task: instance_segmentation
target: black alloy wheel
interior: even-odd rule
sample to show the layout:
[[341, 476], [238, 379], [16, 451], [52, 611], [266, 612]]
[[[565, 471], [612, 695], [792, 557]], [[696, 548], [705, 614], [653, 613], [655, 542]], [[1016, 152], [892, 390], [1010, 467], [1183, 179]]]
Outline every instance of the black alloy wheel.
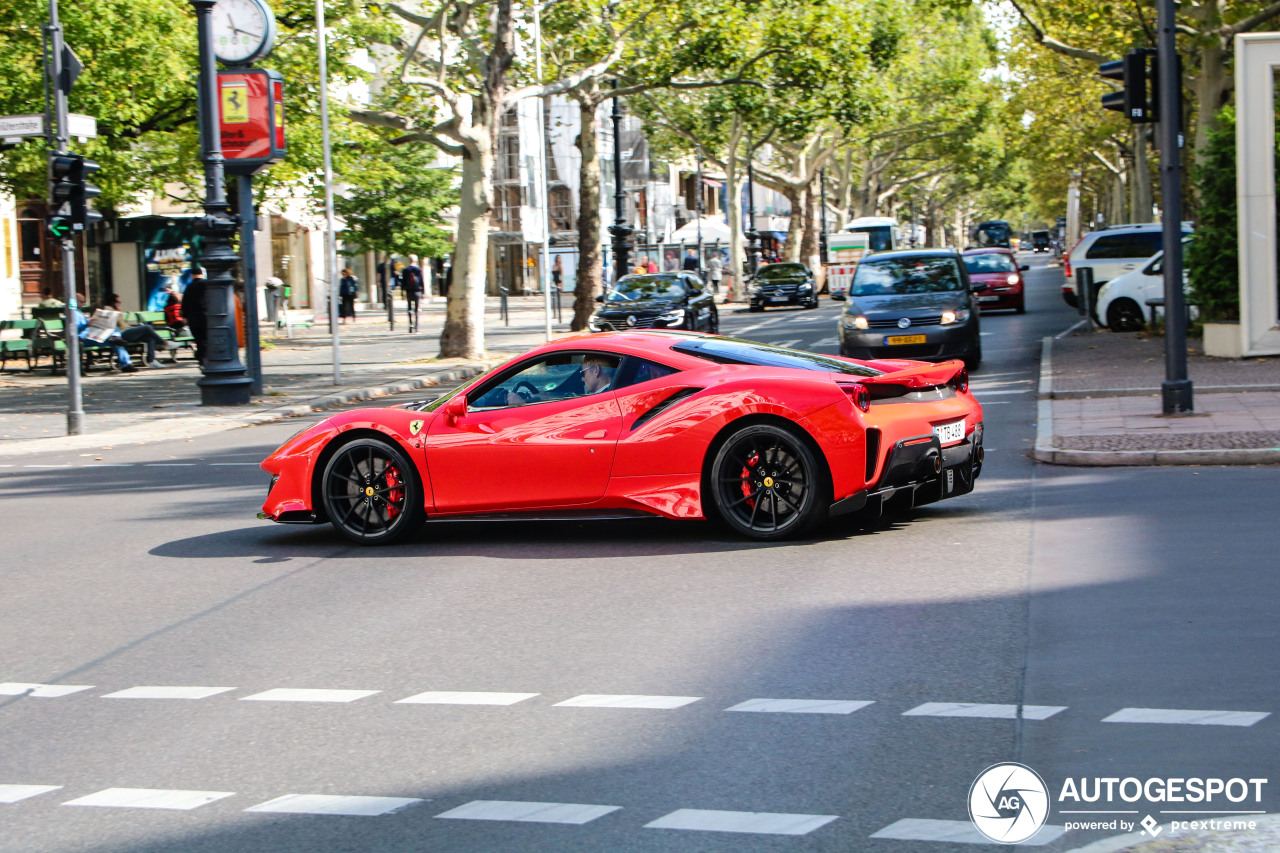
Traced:
[[1114, 332], [1122, 332], [1139, 331], [1145, 327], [1145, 317], [1139, 305], [1133, 300], [1126, 298], [1114, 300], [1107, 308], [1107, 326]]
[[803, 439], [792, 430], [771, 424], [758, 424], [745, 427], [730, 435], [720, 448], [711, 467], [709, 488], [716, 513], [735, 531], [756, 540], [775, 540], [803, 534], [825, 519], [830, 504], [829, 489], [824, 468]]
[[369, 438], [356, 440], [341, 446], [327, 463], [322, 479], [324, 509], [333, 526], [346, 538], [359, 544], [370, 545], [388, 544], [402, 539], [420, 526], [424, 516], [422, 491], [413, 464], [399, 449], [382, 440]]

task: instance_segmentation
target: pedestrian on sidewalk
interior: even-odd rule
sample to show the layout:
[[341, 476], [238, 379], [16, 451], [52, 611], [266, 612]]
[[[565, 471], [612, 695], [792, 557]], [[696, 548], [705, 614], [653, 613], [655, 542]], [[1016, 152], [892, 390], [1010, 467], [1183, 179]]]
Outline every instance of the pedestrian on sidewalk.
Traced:
[[195, 342], [195, 353], [197, 361], [202, 364], [205, 358], [207, 339], [207, 315], [205, 305], [207, 286], [203, 268], [195, 267], [192, 271], [192, 278], [184, 290], [181, 302], [181, 311], [186, 320]]
[[699, 261], [696, 253], [694, 249], [688, 249], [681, 268], [685, 271], [690, 271], [697, 272], [699, 269]]
[[418, 316], [420, 300], [424, 290], [424, 279], [422, 270], [418, 263], [419, 259], [417, 255], [409, 255], [409, 264], [401, 271], [401, 281], [407, 303], [407, 309], [409, 328], [410, 333], [416, 333], [418, 329]]
[[557, 255], [553, 264], [551, 272], [552, 284], [556, 292], [562, 291], [563, 275], [563, 266], [561, 257]]
[[718, 298], [720, 293], [724, 264], [718, 252], [713, 253], [708, 265], [708, 276], [711, 289], [714, 297]]
[[342, 268], [339, 286], [340, 306], [339, 312], [340, 322], [345, 323], [348, 319], [355, 322], [355, 301], [358, 294], [358, 282], [351, 268]]

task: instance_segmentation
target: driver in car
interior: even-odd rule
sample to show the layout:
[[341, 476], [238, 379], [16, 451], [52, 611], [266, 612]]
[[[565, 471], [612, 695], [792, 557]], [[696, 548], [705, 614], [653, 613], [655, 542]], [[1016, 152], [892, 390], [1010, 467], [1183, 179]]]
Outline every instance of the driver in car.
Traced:
[[612, 360], [601, 356], [586, 356], [579, 370], [555, 388], [541, 392], [532, 389], [532, 382], [517, 382], [515, 388], [507, 392], [507, 405], [517, 406], [535, 402], [563, 399], [570, 397], [591, 395], [606, 390], [612, 382], [616, 369]]

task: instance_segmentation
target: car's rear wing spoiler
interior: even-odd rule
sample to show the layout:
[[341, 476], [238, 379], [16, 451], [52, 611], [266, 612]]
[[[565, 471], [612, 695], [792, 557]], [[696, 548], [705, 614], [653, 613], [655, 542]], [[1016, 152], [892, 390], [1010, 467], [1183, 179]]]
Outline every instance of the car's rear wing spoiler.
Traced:
[[877, 376], [859, 377], [856, 381], [865, 385], [894, 385], [912, 388], [926, 388], [944, 385], [952, 381], [965, 367], [961, 360], [951, 360], [935, 364], [922, 364], [896, 371], [887, 372]]

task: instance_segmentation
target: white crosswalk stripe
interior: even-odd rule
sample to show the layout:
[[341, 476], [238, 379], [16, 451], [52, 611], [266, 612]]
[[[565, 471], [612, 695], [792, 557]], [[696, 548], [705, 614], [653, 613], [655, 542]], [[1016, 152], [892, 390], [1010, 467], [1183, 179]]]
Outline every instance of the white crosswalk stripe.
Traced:
[[870, 701], [780, 699], [761, 699], [748, 700], [725, 710], [735, 712], [780, 713], [826, 714], [849, 714], [874, 703]]
[[110, 788], [63, 803], [64, 806], [82, 806], [179, 810], [190, 810], [227, 797], [234, 796], [233, 792], [129, 788]]
[[541, 695], [537, 693], [470, 692], [441, 691], [423, 692], [397, 701], [396, 704], [442, 704], [465, 705], [495, 705], [508, 706]]
[[555, 707], [582, 707], [648, 709], [675, 709], [699, 701], [701, 697], [631, 695], [585, 694], [556, 704]]
[[0, 804], [9, 804], [14, 803], [49, 792], [61, 789], [62, 786], [10, 784], [0, 784]]
[[340, 703], [355, 701], [379, 693], [378, 690], [311, 689], [310, 689], [276, 688], [241, 698], [241, 701], [321, 702]]
[[1176, 724], [1233, 726], [1250, 727], [1271, 714], [1268, 712], [1249, 712], [1214, 710], [1191, 710], [1136, 708], [1125, 708], [1103, 719], [1102, 722], [1121, 723]]
[[288, 794], [243, 810], [249, 812], [357, 816], [378, 816], [388, 814], [424, 801], [419, 798], [403, 798], [389, 797]]
[[[970, 821], [917, 819], [902, 819], [872, 834], [870, 838], [993, 845], [991, 841], [980, 833]], [[1021, 846], [1041, 846], [1051, 843], [1064, 833], [1064, 827], [1046, 825], [1031, 839], [1021, 842]]]
[[236, 688], [228, 687], [170, 686], [139, 686], [107, 694], [103, 698], [138, 699], [200, 699], [230, 691]]
[[618, 806], [560, 803], [476, 800], [440, 814], [436, 818], [449, 819], [575, 824], [579, 826], [622, 808]]
[[[966, 717], [1006, 719], [1017, 719], [1019, 706], [1012, 704], [931, 703], [925, 703], [903, 713], [903, 716]], [[1022, 719], [1044, 720], [1066, 709], [1066, 706], [1052, 706], [1022, 705], [1021, 710]]]
[[781, 835], [805, 835], [837, 819], [837, 815], [823, 815], [684, 809], [679, 809], [645, 825], [646, 828], [709, 831]]
[[92, 689], [92, 685], [58, 685], [35, 683], [21, 683], [9, 682], [0, 684], [0, 695], [17, 696], [27, 696], [35, 698], [57, 698], [85, 690]]

